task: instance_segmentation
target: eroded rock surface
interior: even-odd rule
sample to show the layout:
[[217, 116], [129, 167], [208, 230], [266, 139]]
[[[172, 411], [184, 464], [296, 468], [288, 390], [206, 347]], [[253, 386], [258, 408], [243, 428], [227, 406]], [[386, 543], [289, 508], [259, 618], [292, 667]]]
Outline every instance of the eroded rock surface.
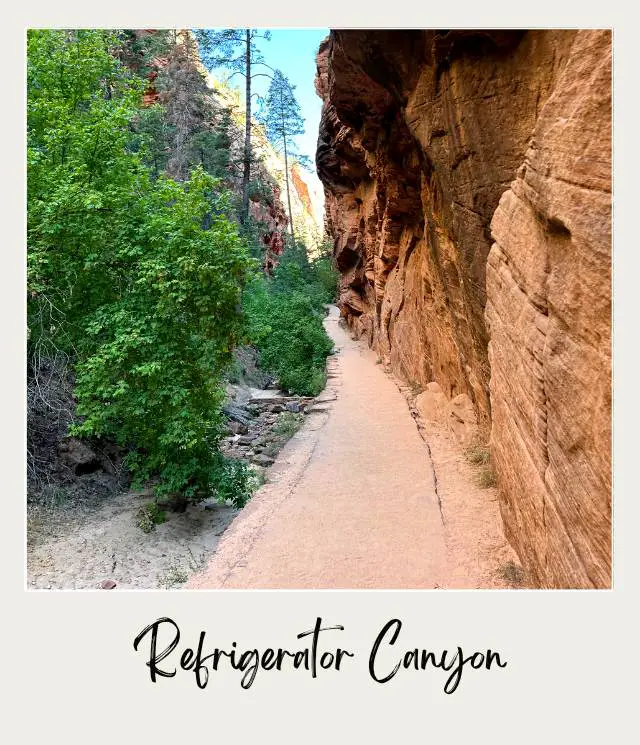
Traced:
[[543, 587], [602, 587], [610, 584], [610, 332], [611, 34], [606, 31], [333, 31], [319, 49], [316, 88], [324, 102], [316, 164], [326, 192], [326, 217], [341, 275], [340, 308], [352, 331], [365, 337], [392, 371], [423, 390], [422, 405], [430, 416], [443, 416], [461, 444], [490, 435], [506, 531], [530, 575]]

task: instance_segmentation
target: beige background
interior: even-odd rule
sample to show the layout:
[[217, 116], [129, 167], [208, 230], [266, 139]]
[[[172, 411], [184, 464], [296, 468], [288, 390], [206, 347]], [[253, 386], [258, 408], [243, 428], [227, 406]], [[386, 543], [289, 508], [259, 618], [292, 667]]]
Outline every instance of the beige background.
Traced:
[[[630, 743], [637, 728], [631, 718], [637, 706], [637, 615], [631, 606], [637, 591], [638, 495], [633, 471], [637, 457], [638, 402], [636, 393], [638, 253], [633, 221], [637, 210], [632, 180], [637, 172], [637, 85], [633, 18], [615, 12], [619, 4], [536, 2], [535, 14], [514, 3], [417, 4], [400, 14], [397, 2], [380, 9], [324, 1], [320, 11], [300, 3], [224, 4], [191, 1], [184, 5], [112, 1], [100, 8], [70, 2], [14, 4], [7, 9], [3, 40], [3, 143], [2, 203], [4, 208], [2, 317], [4, 334], [2, 457], [5, 476], [2, 554], [3, 607], [3, 701], [8, 714], [1, 720], [9, 742], [103, 743], [196, 741], [310, 743], [443, 741], [509, 743]], [[23, 419], [24, 155], [24, 27], [65, 25], [143, 27], [209, 25], [250, 25], [259, 26], [516, 26], [615, 27], [616, 242], [615, 251], [615, 534], [614, 591], [587, 592], [484, 591], [370, 592], [273, 592], [25, 593], [24, 588], [24, 423]], [[343, 624], [346, 630], [331, 637], [358, 654], [341, 673], [325, 672], [315, 681], [305, 672], [278, 673], [259, 671], [251, 690], [242, 690], [235, 671], [215, 674], [204, 692], [197, 689], [192, 673], [150, 684], [143, 652], [132, 651], [136, 633], [159, 616], [170, 616], [180, 625], [185, 643], [196, 644], [199, 630], [207, 630], [208, 644], [296, 648], [295, 634], [312, 627], [318, 614], [330, 625]], [[397, 648], [425, 647], [436, 650], [461, 646], [467, 652], [490, 647], [501, 652], [509, 667], [491, 672], [465, 670], [460, 688], [450, 697], [441, 692], [445, 676], [439, 671], [401, 671], [388, 685], [375, 684], [367, 674], [368, 652], [380, 627], [393, 616], [405, 623]]]

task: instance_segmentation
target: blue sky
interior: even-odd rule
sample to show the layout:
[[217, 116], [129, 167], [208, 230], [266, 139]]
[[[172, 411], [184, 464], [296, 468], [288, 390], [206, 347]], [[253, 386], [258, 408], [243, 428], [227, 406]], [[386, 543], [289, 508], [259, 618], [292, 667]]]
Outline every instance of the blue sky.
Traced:
[[[321, 109], [321, 99], [315, 94], [314, 81], [316, 69], [315, 58], [320, 43], [329, 33], [329, 28], [317, 28], [311, 29], [299, 28], [297, 29], [271, 29], [271, 40], [258, 39], [257, 44], [267, 64], [276, 69], [280, 69], [295, 87], [294, 93], [301, 107], [302, 114], [305, 120], [305, 134], [296, 138], [300, 152], [309, 156], [314, 163]], [[254, 90], [260, 95], [265, 95], [269, 84], [268, 78], [256, 77], [252, 83]], [[240, 89], [244, 101], [244, 77], [237, 75], [230, 82], [231, 86]], [[254, 110], [258, 107], [254, 98]], [[256, 67], [255, 73], [261, 69]]]

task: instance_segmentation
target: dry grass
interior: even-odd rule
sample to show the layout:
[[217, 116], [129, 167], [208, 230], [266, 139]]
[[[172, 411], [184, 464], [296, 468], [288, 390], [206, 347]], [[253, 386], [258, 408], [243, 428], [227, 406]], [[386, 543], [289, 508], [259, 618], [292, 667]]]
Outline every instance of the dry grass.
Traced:
[[517, 587], [521, 587], [525, 585], [526, 575], [523, 568], [512, 561], [508, 561], [499, 568], [498, 572], [500, 576], [512, 586]]
[[477, 483], [480, 488], [491, 488], [496, 486], [496, 479], [495, 472], [492, 466], [490, 464], [484, 467], [478, 472], [477, 477]]
[[476, 483], [481, 488], [490, 488], [496, 486], [496, 478], [495, 471], [492, 464], [490, 450], [488, 446], [480, 443], [475, 443], [466, 449], [464, 454], [467, 461], [478, 468], [476, 475]]
[[487, 466], [490, 462], [490, 451], [487, 446], [479, 444], [474, 444], [465, 450], [465, 457], [471, 464]]

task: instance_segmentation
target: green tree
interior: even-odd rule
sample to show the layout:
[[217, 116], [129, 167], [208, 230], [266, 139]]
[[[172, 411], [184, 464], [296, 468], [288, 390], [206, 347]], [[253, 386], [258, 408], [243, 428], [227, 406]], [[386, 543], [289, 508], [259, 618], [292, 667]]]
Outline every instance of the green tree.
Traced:
[[297, 244], [286, 248], [272, 278], [257, 275], [246, 288], [243, 300], [246, 318], [246, 331], [249, 341], [257, 346], [260, 351], [262, 368], [276, 374], [282, 388], [304, 395], [315, 395], [321, 391], [326, 383], [325, 360], [331, 352], [332, 344], [323, 327], [324, 304], [334, 300], [337, 272], [322, 258], [310, 263], [304, 246]]
[[245, 80], [245, 137], [243, 153], [242, 203], [240, 221], [243, 225], [247, 220], [249, 213], [249, 193], [251, 177], [252, 152], [251, 145], [252, 97], [257, 94], [252, 93], [252, 80], [258, 77], [271, 77], [267, 72], [253, 72], [256, 67], [271, 69], [265, 62], [256, 45], [256, 38], [270, 39], [269, 31], [260, 32], [256, 29], [195, 29], [194, 33], [198, 41], [201, 60], [210, 70], [216, 67], [226, 67], [232, 71], [230, 78], [237, 74], [244, 76]]
[[139, 140], [133, 144], [144, 148], [148, 164], [156, 175], [161, 172], [182, 181], [197, 164], [216, 178], [229, 179], [231, 139], [231, 116], [228, 108], [220, 105], [209, 88], [200, 63], [196, 41], [188, 30], [169, 29], [152, 31], [121, 31], [122, 44], [121, 59], [134, 75], [145, 80], [147, 91], [157, 94], [156, 103], [141, 110], [132, 124]]
[[159, 490], [201, 498], [216, 489], [228, 470], [217, 448], [221, 427], [222, 375], [241, 330], [241, 292], [250, 262], [235, 225], [228, 219], [229, 195], [200, 166], [179, 183], [161, 174], [155, 179], [145, 164], [149, 157], [143, 137], [132, 146], [132, 124], [139, 115], [143, 85], [116, 59], [122, 45], [115, 34], [101, 30], [74, 31], [38, 30], [29, 32], [27, 68], [28, 182], [28, 300], [29, 354], [34, 359], [63, 347], [75, 362], [78, 419], [72, 431], [81, 436], [106, 436], [129, 449], [128, 463], [139, 484], [154, 474], [160, 477]]
[[290, 227], [292, 239], [295, 245], [295, 236], [291, 204], [288, 159], [293, 156], [302, 159], [295, 146], [294, 137], [298, 135], [304, 134], [304, 120], [301, 114], [300, 107], [294, 93], [295, 88], [281, 71], [276, 70], [274, 74], [264, 101], [262, 119], [269, 139], [276, 149], [284, 153], [286, 187]]

